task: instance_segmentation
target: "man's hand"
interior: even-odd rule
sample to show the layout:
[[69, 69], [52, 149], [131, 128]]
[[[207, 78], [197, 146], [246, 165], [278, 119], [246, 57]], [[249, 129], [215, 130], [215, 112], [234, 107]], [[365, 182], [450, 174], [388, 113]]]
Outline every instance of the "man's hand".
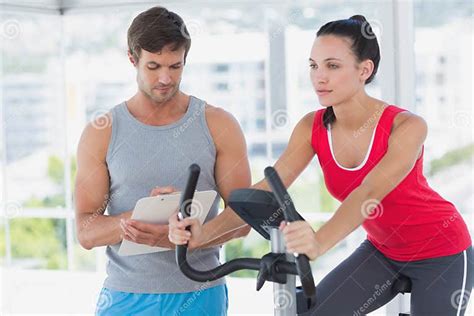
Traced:
[[150, 193], [150, 197], [155, 196], [162, 194], [168, 194], [172, 193], [177, 192], [177, 189], [171, 186], [161, 187], [156, 186]]
[[144, 244], [151, 246], [155, 246], [166, 247], [171, 248], [167, 240], [168, 236], [168, 225], [158, 224], [151, 224], [129, 219], [121, 219], [120, 225], [123, 232], [123, 239], [135, 242], [135, 243]]
[[133, 211], [131, 210], [132, 211], [127, 211], [122, 213], [118, 215], [115, 216], [119, 217], [122, 220], [127, 220], [131, 218]]
[[[136, 243], [162, 247], [173, 248], [174, 245], [169, 243], [168, 238], [169, 229], [167, 224], [157, 224], [147, 223], [131, 219], [130, 220], [131, 212], [127, 212], [123, 219], [122, 217], [120, 223], [123, 234], [123, 239], [135, 242]], [[156, 196], [162, 194], [168, 194], [178, 191], [173, 187], [169, 186], [167, 187], [156, 187], [150, 192], [150, 196]]]

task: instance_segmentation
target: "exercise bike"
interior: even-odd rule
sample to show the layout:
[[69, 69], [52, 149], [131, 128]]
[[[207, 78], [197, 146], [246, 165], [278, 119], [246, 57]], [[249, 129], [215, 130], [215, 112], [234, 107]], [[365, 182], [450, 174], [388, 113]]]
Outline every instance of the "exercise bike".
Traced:
[[[304, 219], [296, 210], [290, 197], [275, 169], [269, 166], [264, 171], [267, 182], [274, 193], [256, 189], [241, 189], [235, 190], [230, 194], [228, 204], [239, 216], [271, 244], [271, 252], [259, 259], [255, 258], [240, 258], [229, 261], [212, 269], [205, 271], [196, 270], [187, 263], [187, 245], [180, 245], [176, 247], [176, 261], [183, 274], [194, 281], [205, 282], [216, 280], [236, 271], [243, 270], [253, 270], [258, 271], [256, 290], [260, 290], [266, 281], [273, 282], [274, 302], [274, 315], [281, 316], [308, 314], [316, 304], [316, 290], [309, 260], [305, 254], [287, 254], [283, 236], [279, 228], [281, 221], [291, 222]], [[201, 167], [193, 163], [189, 168], [189, 174], [187, 183], [181, 199], [179, 212], [183, 218], [190, 216], [191, 212], [191, 206]], [[410, 293], [411, 284], [409, 279], [401, 277], [395, 283], [393, 287], [397, 293]], [[296, 275], [300, 278], [301, 286], [296, 288]], [[399, 316], [410, 316], [406, 313], [400, 313]]]

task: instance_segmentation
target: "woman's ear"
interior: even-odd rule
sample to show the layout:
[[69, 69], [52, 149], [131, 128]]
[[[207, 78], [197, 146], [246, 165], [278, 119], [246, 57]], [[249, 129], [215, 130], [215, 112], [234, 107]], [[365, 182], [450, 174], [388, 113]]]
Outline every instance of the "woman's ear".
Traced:
[[374, 64], [372, 60], [368, 59], [366, 60], [361, 62], [359, 67], [360, 71], [360, 78], [361, 82], [365, 82], [372, 74], [374, 70]]

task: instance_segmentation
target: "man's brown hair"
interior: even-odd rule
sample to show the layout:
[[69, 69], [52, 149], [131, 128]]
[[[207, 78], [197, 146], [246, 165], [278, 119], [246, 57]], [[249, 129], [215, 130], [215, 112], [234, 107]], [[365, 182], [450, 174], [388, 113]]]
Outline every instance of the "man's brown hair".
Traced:
[[160, 52], [165, 46], [170, 45], [171, 50], [175, 51], [182, 48], [185, 48], [184, 62], [186, 62], [186, 57], [189, 51], [191, 44], [191, 38], [182, 18], [177, 14], [162, 7], [157, 6], [149, 9], [139, 14], [134, 19], [128, 30], [127, 37], [129, 51], [135, 61], [138, 62], [141, 54], [141, 49], [154, 53]]

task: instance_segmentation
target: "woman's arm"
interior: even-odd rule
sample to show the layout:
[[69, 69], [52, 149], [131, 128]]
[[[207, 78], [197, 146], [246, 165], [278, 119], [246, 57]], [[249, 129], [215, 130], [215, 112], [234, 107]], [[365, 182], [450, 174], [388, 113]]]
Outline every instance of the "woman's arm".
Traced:
[[[170, 219], [170, 240], [176, 244], [184, 244], [190, 240], [189, 244], [191, 248], [196, 248], [209, 247], [219, 245], [233, 238], [240, 237], [238, 234], [234, 234], [235, 230], [240, 229], [244, 226], [248, 227], [245, 222], [240, 219], [228, 205], [223, 212], [200, 228], [198, 223], [189, 218], [187, 218], [179, 222], [174, 214]], [[311, 143], [312, 128], [315, 112], [311, 112], [302, 118], [294, 128], [287, 147], [274, 166], [286, 187], [289, 187], [307, 166], [315, 155]], [[271, 191], [269, 187], [264, 179], [253, 185], [252, 188]], [[192, 238], [183, 230], [187, 225], [192, 225]]]
[[408, 113], [402, 113], [402, 121], [394, 128], [389, 140], [387, 152], [381, 160], [367, 175], [362, 182], [343, 202], [328, 222], [323, 225], [317, 232], [309, 233], [309, 224], [304, 222], [296, 222], [283, 228], [289, 252], [304, 253], [312, 260], [326, 252], [363, 223], [367, 216], [385, 196], [391, 192], [408, 174], [413, 168], [420, 153], [427, 134], [427, 125], [421, 117]]
[[[287, 147], [275, 164], [274, 167], [286, 188], [290, 187], [291, 185], [305, 169], [311, 161], [315, 155], [311, 142], [312, 138], [312, 129], [315, 113], [316, 112], [311, 112], [303, 117], [294, 128]], [[263, 179], [251, 187], [253, 188], [271, 191], [266, 179]]]

